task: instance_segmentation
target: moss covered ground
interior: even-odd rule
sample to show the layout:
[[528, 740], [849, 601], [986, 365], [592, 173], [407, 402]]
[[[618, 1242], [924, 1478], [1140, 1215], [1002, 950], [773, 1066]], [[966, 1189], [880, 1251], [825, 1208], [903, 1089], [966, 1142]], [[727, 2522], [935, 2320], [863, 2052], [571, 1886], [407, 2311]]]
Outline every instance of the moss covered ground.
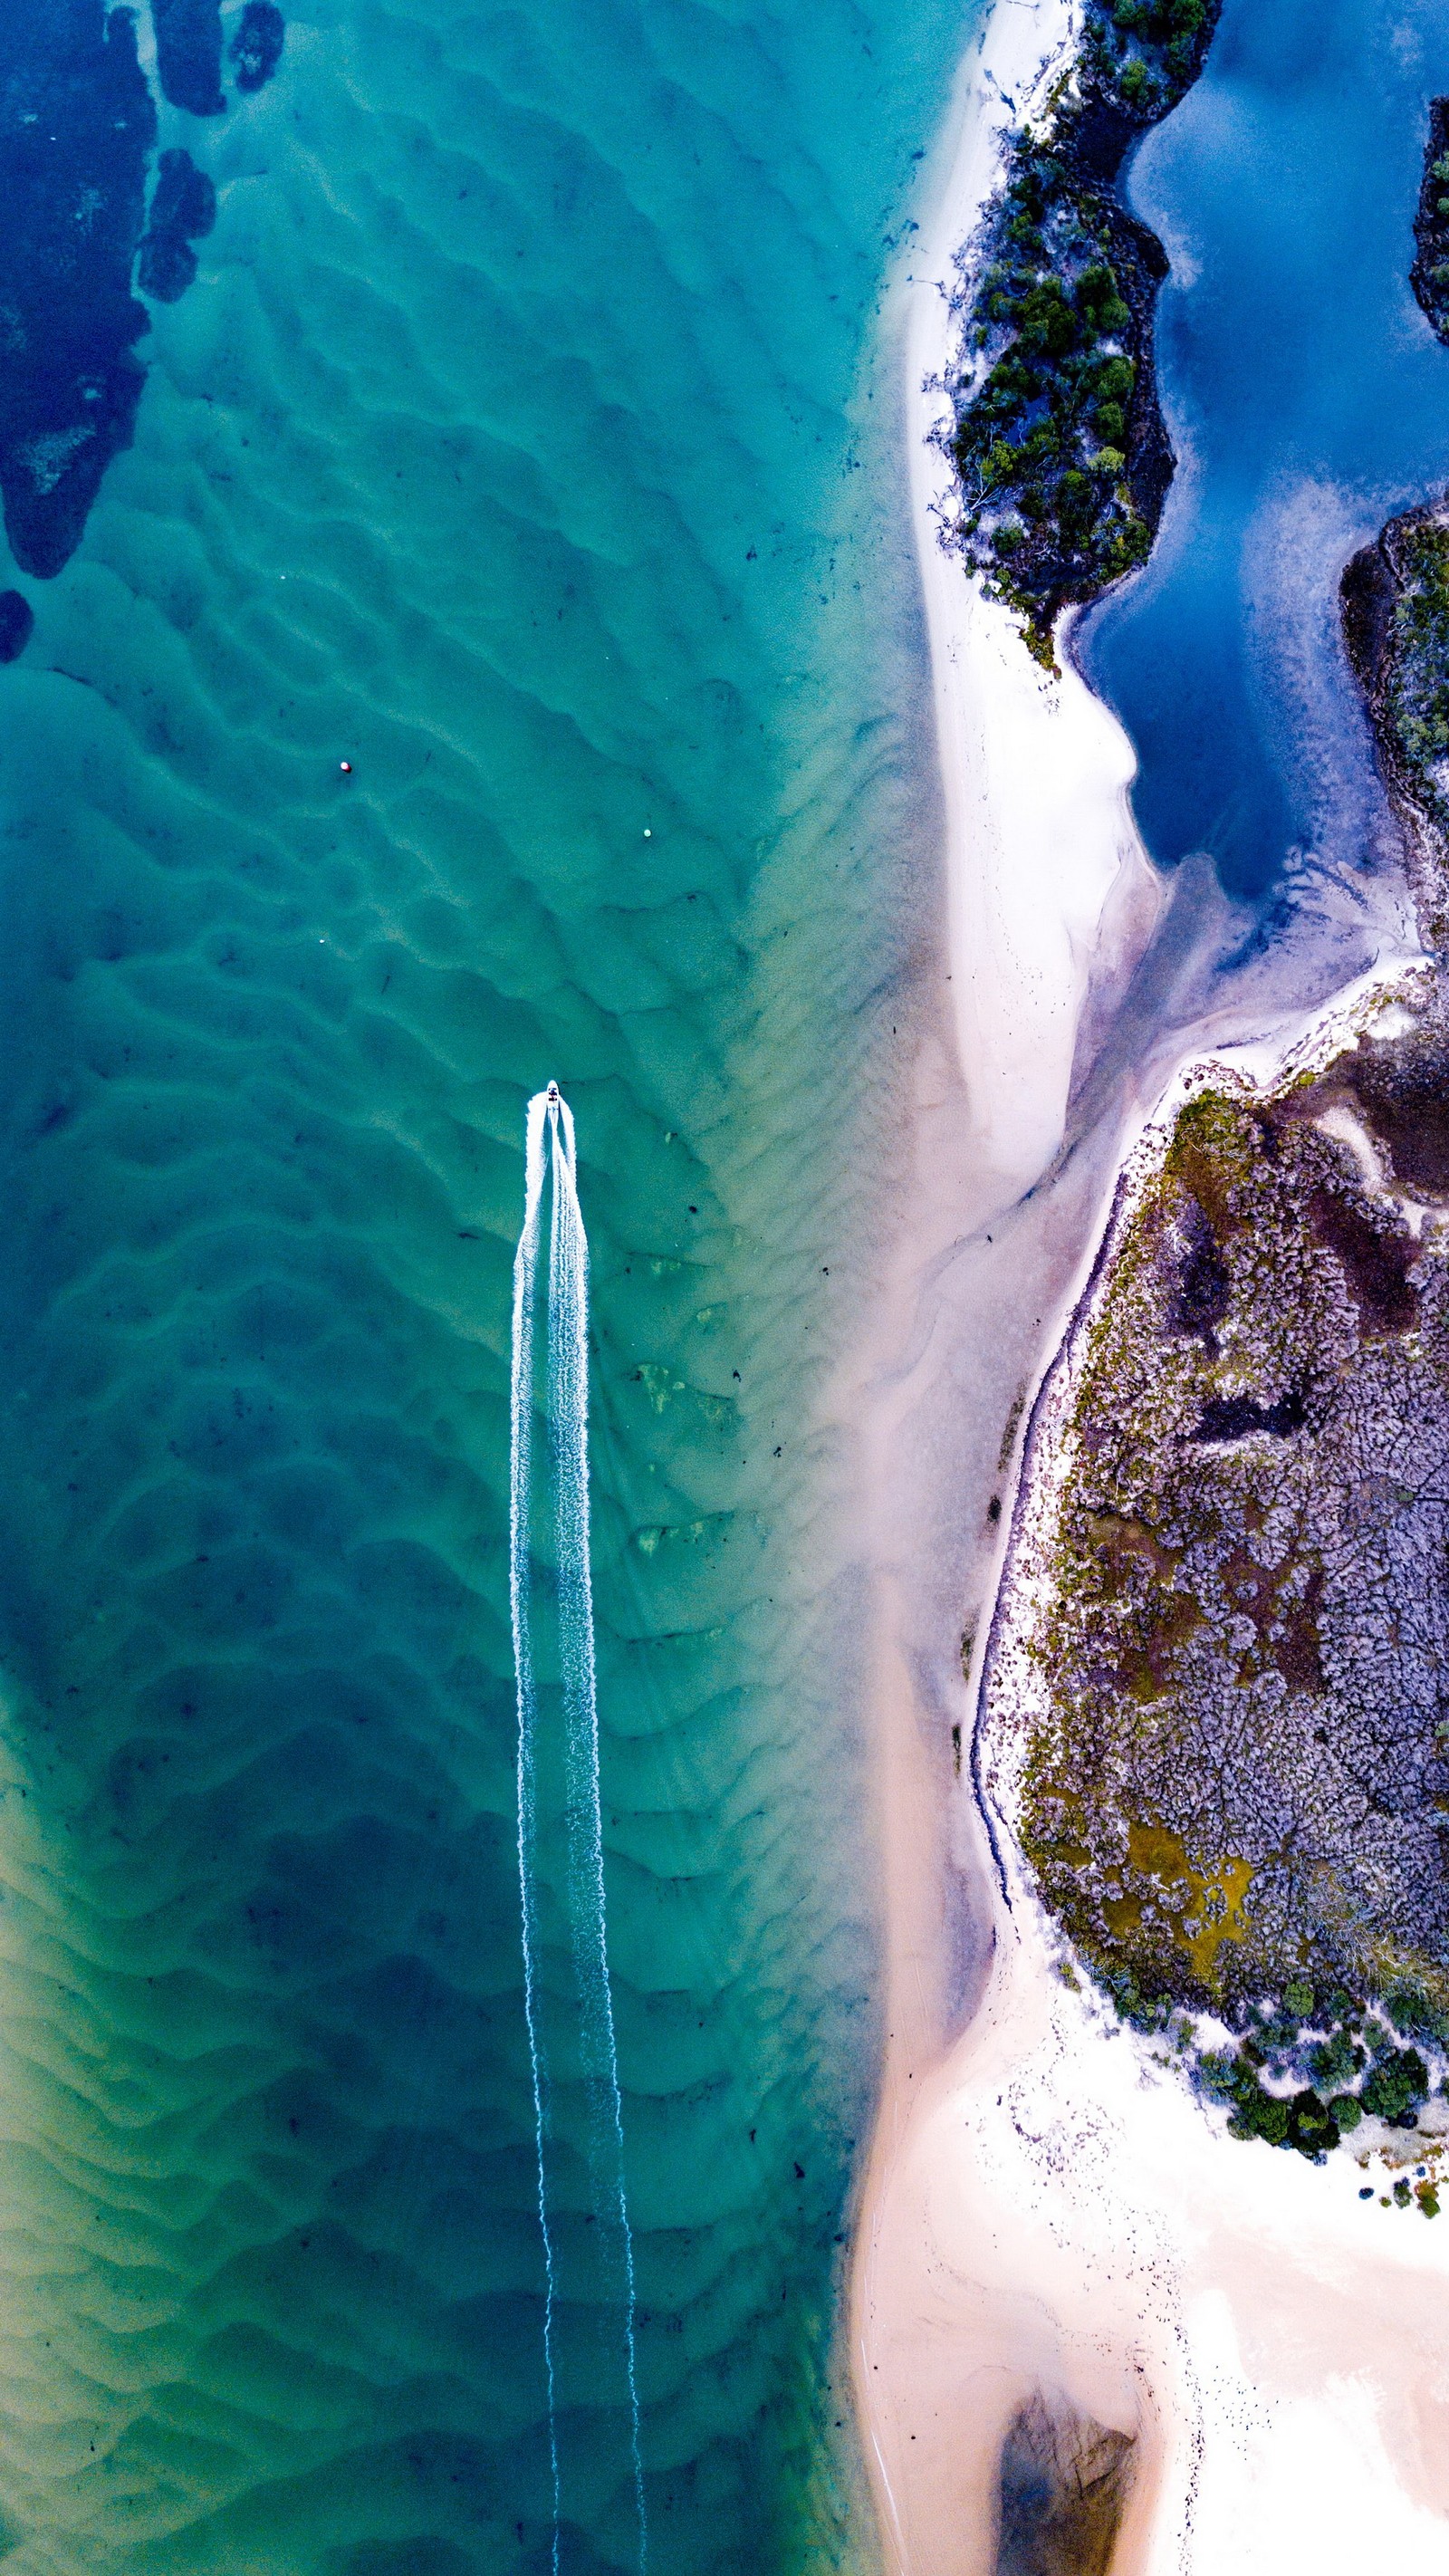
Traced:
[[1239, 2036], [1229, 2064], [1206, 2068], [1242, 2131], [1318, 2149], [1370, 2108], [1396, 2118], [1426, 2098], [1431, 2055], [1449, 2038], [1449, 1599], [1449, 1234], [1410, 1220], [1393, 1187], [1365, 1179], [1366, 1158], [1393, 1170], [1366, 1103], [1393, 1081], [1392, 1049], [1366, 1040], [1313, 1081], [1270, 1101], [1209, 1089], [1186, 1103], [1116, 1252], [1085, 1337], [1032, 1652], [1044, 1686], [1020, 1773], [1018, 1833], [1047, 1901], [1082, 1959], [1131, 2019], [1165, 2024], [1177, 2010], [1211, 2013]]

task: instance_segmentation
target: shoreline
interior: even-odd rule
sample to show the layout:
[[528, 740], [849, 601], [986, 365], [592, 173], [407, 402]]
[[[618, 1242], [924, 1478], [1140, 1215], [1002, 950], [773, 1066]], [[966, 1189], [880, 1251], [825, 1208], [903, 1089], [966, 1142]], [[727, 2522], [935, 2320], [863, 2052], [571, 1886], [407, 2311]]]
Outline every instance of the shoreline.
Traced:
[[911, 261], [907, 345], [911, 493], [931, 658], [946, 830], [949, 979], [974, 1141], [1007, 1206], [1042, 1175], [1062, 1141], [1081, 1019], [1090, 1001], [1100, 1014], [1143, 954], [1167, 898], [1141, 847], [1126, 799], [1137, 763], [1126, 734], [1063, 652], [1060, 676], [1049, 679], [1027, 655], [1013, 611], [983, 597], [938, 533], [956, 511], [954, 472], [930, 433], [950, 412], [942, 382], [956, 355], [958, 260], [1002, 174], [1004, 141], [1014, 125], [1001, 100], [1014, 100], [1019, 116], [1065, 66], [1074, 34], [1071, 0], [996, 0], [957, 81], [944, 181]]
[[[1003, 172], [1003, 144], [1027, 97], [1060, 69], [1074, 32], [1071, 0], [997, 0], [964, 58], [936, 168], [934, 202], [903, 281], [911, 496], [929, 644], [945, 826], [944, 1010], [918, 1064], [914, 1209], [879, 1318], [879, 1341], [846, 1405], [863, 1429], [867, 1491], [872, 1494], [873, 1681], [886, 1940], [886, 2050], [854, 2242], [850, 2340], [859, 2425], [887, 2563], [903, 2576], [984, 2576], [994, 2556], [995, 2487], [1002, 2431], [1029, 2377], [1001, 2369], [994, 2334], [980, 2350], [948, 2300], [913, 2318], [910, 2288], [927, 2242], [915, 2202], [919, 2156], [932, 2171], [931, 2123], [950, 2110], [954, 2057], [995, 2014], [999, 1913], [983, 1819], [959, 1793], [973, 1698], [952, 1628], [995, 1589], [995, 1528], [957, 1514], [956, 1492], [998, 1483], [1058, 1308], [1073, 1301], [1083, 1239], [1111, 1188], [1116, 1153], [1080, 1152], [1065, 1186], [1031, 1195], [1063, 1151], [1084, 1028], [1109, 1029], [1170, 900], [1143, 853], [1126, 800], [1136, 761], [1125, 734], [1064, 653], [1056, 678], [1031, 659], [1009, 608], [983, 598], [939, 536], [956, 503], [950, 462], [930, 434], [948, 408], [942, 381], [956, 356], [960, 255]], [[923, 1522], [941, 1534], [923, 1577], [918, 1537]], [[973, 1360], [995, 1375], [990, 1397], [975, 1395]], [[993, 2397], [984, 2409], [967, 2391], [984, 2370]]]
[[1070, 0], [996, 0], [961, 66], [933, 197], [905, 282], [911, 492], [931, 657], [945, 824], [944, 1010], [918, 1061], [915, 1202], [868, 1358], [850, 1395], [870, 1497], [874, 1700], [885, 1921], [887, 2046], [852, 2255], [850, 2326], [857, 2418], [892, 2576], [992, 2576], [1002, 2436], [1035, 2394], [1138, 2444], [1111, 2576], [1236, 2576], [1265, 2551], [1336, 2546], [1343, 2535], [1422, 2551], [1449, 2499], [1426, 2431], [1449, 2230], [1386, 2247], [1348, 2156], [1323, 2171], [1220, 2136], [1205, 2108], [1096, 2002], [1060, 1979], [1058, 1942], [1008, 1840], [1001, 1854], [971, 1782], [979, 1680], [1019, 1494], [1022, 1451], [1107, 1238], [1118, 1187], [1170, 1094], [1206, 1058], [1252, 1073], [1298, 1048], [1413, 961], [1380, 922], [1373, 953], [1289, 945], [1289, 961], [1213, 986], [1231, 910], [1206, 884], [1166, 886], [1149, 866], [1129, 812], [1133, 747], [1064, 651], [1056, 680], [1031, 660], [1011, 611], [982, 597], [938, 536], [954, 497], [949, 460], [931, 443], [956, 327], [957, 260], [1001, 171], [1003, 140], [1036, 87], [1060, 69], [1073, 30]]

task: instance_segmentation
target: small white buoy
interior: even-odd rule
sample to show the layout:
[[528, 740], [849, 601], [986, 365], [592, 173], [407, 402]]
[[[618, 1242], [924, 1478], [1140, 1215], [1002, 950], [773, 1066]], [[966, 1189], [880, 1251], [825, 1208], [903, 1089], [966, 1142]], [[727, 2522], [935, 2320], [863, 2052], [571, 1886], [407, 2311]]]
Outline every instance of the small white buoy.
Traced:
[[644, 827], [643, 837], [648, 838], [652, 837], [652, 829], [649, 827]]
[[352, 773], [352, 765], [350, 761], [344, 758], [340, 761], [339, 766], [341, 774], [349, 777]]

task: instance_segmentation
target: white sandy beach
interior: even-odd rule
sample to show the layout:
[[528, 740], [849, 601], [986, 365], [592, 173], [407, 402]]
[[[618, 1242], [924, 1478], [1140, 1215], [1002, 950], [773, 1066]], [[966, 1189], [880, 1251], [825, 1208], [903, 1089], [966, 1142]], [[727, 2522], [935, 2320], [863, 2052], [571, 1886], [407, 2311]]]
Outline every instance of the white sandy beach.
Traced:
[[915, 415], [910, 467], [931, 653], [947, 832], [950, 971], [954, 1017], [978, 1161], [1008, 1204], [1039, 1177], [1060, 1144], [1079, 1025], [1091, 985], [1117, 982], [1145, 945], [1163, 900], [1160, 884], [1142, 854], [1125, 797], [1136, 763], [1125, 732], [1067, 663], [1053, 680], [1024, 653], [1013, 614], [982, 597], [937, 536], [957, 507], [948, 459], [927, 441], [934, 422], [950, 413], [945, 393], [924, 391], [950, 367], [957, 333], [946, 290], [958, 284], [954, 263], [997, 179], [1010, 99], [1020, 109], [1045, 92], [1069, 56], [1072, 12], [1067, 0], [997, 0], [979, 47], [967, 60], [953, 113], [954, 150], [912, 261], [907, 368]]
[[[1038, 1376], [1087, 1268], [1117, 1167], [1175, 1069], [1161, 1063], [1065, 1175], [1031, 1197], [1061, 1145], [1084, 1016], [1109, 1017], [1162, 906], [1127, 808], [1131, 745], [1072, 670], [1050, 682], [1030, 660], [1006, 611], [981, 600], [936, 536], [951, 493], [946, 461], [927, 442], [951, 351], [953, 260], [995, 178], [1007, 115], [1061, 65], [1072, 13], [1063, 0], [998, 0], [962, 75], [929, 226], [917, 242], [908, 287], [911, 474], [932, 651], [947, 827], [949, 1008], [919, 1075], [919, 1224], [902, 1258], [862, 1408], [875, 1511], [876, 1696], [888, 1925], [887, 2063], [857, 2234], [851, 2326], [858, 2407], [889, 2568], [916, 2576], [992, 2576], [1001, 2435], [1036, 2390], [1138, 2438], [1138, 2473], [1112, 2575], [1265, 2576], [1330, 2555], [1449, 2565], [1449, 2224], [1382, 2205], [1348, 2152], [1315, 2169], [1296, 2156], [1236, 2142], [1139, 2041], [1059, 1976], [1052, 1934], [1006, 1847], [1010, 1906], [998, 1892], [960, 1746], [969, 1743], [980, 1642], [963, 1673], [959, 1631], [987, 1613], [1012, 1504], [996, 1442]], [[1254, 1072], [1303, 1035], [1311, 1009], [1273, 1027], [1250, 1007], [1230, 1025], [1195, 1032], [1196, 1045], [1236, 1040]], [[1002, 1518], [988, 1531], [982, 1504], [994, 1485]]]

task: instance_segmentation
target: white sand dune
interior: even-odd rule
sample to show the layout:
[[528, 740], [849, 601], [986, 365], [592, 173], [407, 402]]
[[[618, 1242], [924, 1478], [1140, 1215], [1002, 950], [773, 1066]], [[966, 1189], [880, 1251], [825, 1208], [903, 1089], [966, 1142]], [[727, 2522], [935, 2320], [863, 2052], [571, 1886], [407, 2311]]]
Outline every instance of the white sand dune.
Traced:
[[[915, 1215], [855, 1397], [874, 1523], [875, 1684], [888, 1952], [886, 2069], [856, 2241], [851, 2330], [858, 2405], [889, 2568], [916, 2576], [991, 2576], [1001, 2436], [1023, 2400], [1038, 2389], [1139, 2440], [1139, 2469], [1112, 2575], [1245, 2576], [1357, 2559], [1449, 2567], [1449, 2223], [1383, 2206], [1346, 2152], [1317, 2169], [1292, 2155], [1234, 2141], [1147, 2048], [1059, 1975], [1050, 1929], [1005, 1842], [1000, 1886], [964, 1758], [974, 1711], [959, 1632], [989, 1607], [1010, 1505], [996, 1446], [1014, 1392], [1019, 1411], [1080, 1285], [1119, 1163], [1188, 1052], [1232, 1042], [1255, 1072], [1304, 1033], [1337, 968], [1300, 978], [1293, 1010], [1263, 983], [1139, 1055], [1097, 1128], [1055, 1172], [1086, 1023], [1107, 1026], [1163, 907], [1126, 805], [1133, 753], [1120, 728], [1071, 670], [1050, 681], [937, 540], [952, 503], [947, 462], [928, 442], [952, 348], [953, 262], [995, 180], [1004, 128], [1063, 62], [1073, 14], [1063, 0], [998, 0], [962, 73], [930, 220], [907, 282], [911, 468], [934, 673], [948, 839], [948, 1012], [921, 1054]], [[1384, 980], [1407, 946], [1371, 927], [1346, 970]]]

